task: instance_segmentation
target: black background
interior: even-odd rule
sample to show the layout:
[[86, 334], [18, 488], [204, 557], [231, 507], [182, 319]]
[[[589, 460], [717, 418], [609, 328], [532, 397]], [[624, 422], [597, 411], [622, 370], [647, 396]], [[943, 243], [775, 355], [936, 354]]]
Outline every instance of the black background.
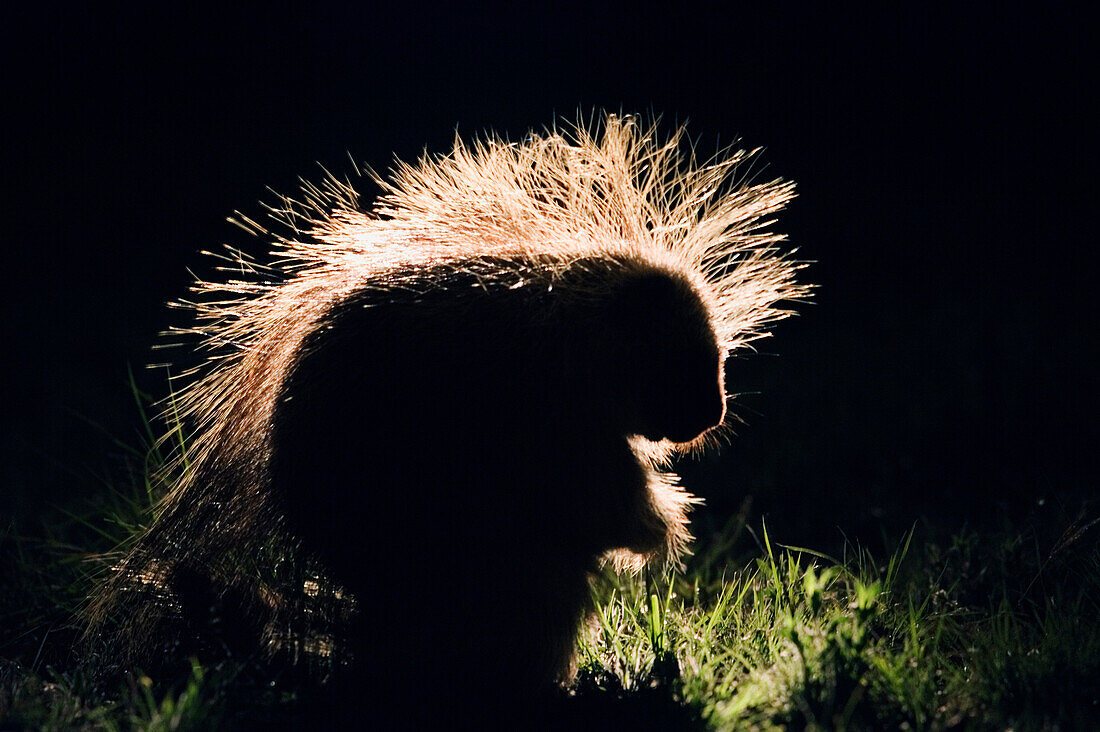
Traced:
[[125, 374], [132, 363], [144, 390], [165, 394], [164, 372], [146, 370], [159, 330], [180, 320], [162, 304], [186, 294], [192, 268], [207, 266], [198, 252], [237, 237], [225, 219], [234, 209], [257, 215], [268, 188], [288, 193], [326, 168], [346, 174], [350, 156], [384, 171], [393, 159], [448, 149], [455, 129], [467, 136], [490, 128], [510, 137], [592, 108], [663, 114], [667, 129], [687, 119], [704, 152], [739, 137], [749, 146], [765, 145], [769, 172], [798, 181], [800, 195], [778, 226], [813, 264], [804, 277], [820, 286], [814, 302], [759, 347], [768, 355], [732, 362], [729, 380], [747, 424], [722, 455], [682, 467], [719, 521], [752, 494], [758, 516], [786, 525], [789, 540], [894, 530], [921, 516], [950, 528], [991, 515], [997, 507], [1027, 512], [1041, 499], [1071, 507], [1093, 493], [1096, 399], [1092, 226], [1095, 125], [1085, 110], [1096, 94], [1089, 30], [1083, 18], [1051, 15], [1046, 5], [1008, 11], [781, 7], [764, 11], [632, 4], [445, 8], [413, 3], [347, 10], [274, 6], [263, 12], [150, 9], [153, 3], [121, 9], [36, 7], [9, 12], [4, 24], [5, 214], [3, 225], [3, 454], [0, 511], [25, 522], [101, 489], [95, 477], [116, 472], [118, 449], [86, 419], [125, 441], [134, 442], [140, 425]]

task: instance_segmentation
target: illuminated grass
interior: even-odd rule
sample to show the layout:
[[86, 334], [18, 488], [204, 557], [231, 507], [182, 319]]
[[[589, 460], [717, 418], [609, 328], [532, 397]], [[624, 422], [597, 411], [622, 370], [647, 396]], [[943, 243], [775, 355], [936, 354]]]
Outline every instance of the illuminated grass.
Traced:
[[[715, 729], [1087, 728], [1100, 709], [1100, 554], [1095, 539], [1064, 566], [1046, 595], [1015, 595], [1011, 587], [989, 596], [984, 608], [959, 604], [963, 583], [982, 580], [961, 576], [954, 585], [942, 582], [960, 568], [946, 565], [941, 548], [928, 544], [924, 561], [908, 556], [913, 549], [911, 532], [884, 565], [875, 563], [865, 551], [837, 562], [813, 552], [774, 546], [764, 529], [761, 556], [744, 566], [703, 566], [685, 576], [634, 581], [605, 576], [596, 590], [598, 623], [582, 644], [582, 684], [630, 698], [648, 688], [665, 687], [670, 698], [696, 710], [707, 726]], [[1002, 564], [973, 565], [977, 545], [972, 535], [954, 539], [945, 561], [968, 565], [985, 576], [1012, 572], [1003, 555]]]
[[[879, 565], [864, 551], [836, 561], [802, 550], [779, 547], [762, 531], [760, 556], [746, 563], [705, 563], [678, 577], [600, 577], [594, 590], [596, 617], [581, 643], [581, 671], [573, 694], [579, 701], [612, 697], [625, 709], [641, 703], [683, 707], [685, 714], [714, 729], [1043, 728], [1085, 728], [1096, 713], [1100, 690], [1100, 568], [1095, 540], [1058, 573], [1050, 573], [1045, 594], [1031, 588], [1014, 602], [1010, 588], [981, 608], [958, 603], [968, 577], [942, 584], [959, 570], [951, 562], [973, 564], [979, 545], [970, 536], [957, 539], [946, 549], [928, 544], [921, 559], [908, 536], [893, 556]], [[201, 729], [238, 714], [277, 716], [310, 694], [310, 689], [281, 686], [277, 693], [241, 679], [259, 673], [242, 662], [225, 662], [206, 670], [197, 664], [182, 678], [154, 681], [138, 674], [123, 689], [99, 690], [77, 671], [64, 672], [33, 667], [29, 658], [0, 666], [0, 717], [10, 724], [56, 729]], [[1002, 569], [987, 564], [979, 571], [987, 575]]]

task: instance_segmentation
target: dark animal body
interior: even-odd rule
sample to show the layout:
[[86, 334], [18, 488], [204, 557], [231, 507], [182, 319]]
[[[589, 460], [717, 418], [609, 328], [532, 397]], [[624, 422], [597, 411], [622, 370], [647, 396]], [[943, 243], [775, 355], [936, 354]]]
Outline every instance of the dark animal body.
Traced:
[[[284, 506], [288, 525], [359, 598], [366, 617], [359, 646], [385, 674], [430, 657], [447, 669], [523, 669], [523, 681], [531, 686], [569, 677], [575, 638], [588, 599], [588, 577], [604, 554], [620, 547], [645, 556], [663, 550], [673, 528], [652, 503], [650, 468], [639, 461], [627, 438], [640, 434], [691, 439], [721, 422], [724, 411], [720, 355], [705, 309], [687, 281], [637, 262], [578, 261], [551, 278], [538, 277], [542, 264], [497, 261], [464, 263], [423, 272], [433, 286], [412, 301], [395, 303], [373, 291], [354, 294], [324, 317], [305, 342], [282, 390], [273, 417], [271, 485]], [[527, 277], [523, 285], [482, 290], [478, 279], [509, 277]], [[416, 628], [388, 638], [385, 628]]]
[[[698, 445], [725, 416], [724, 358], [784, 314], [773, 303], [807, 293], [792, 281], [795, 266], [766, 246], [781, 237], [751, 232], [793, 195], [789, 185], [776, 182], [739, 188], [722, 199], [717, 184], [740, 156], [707, 167], [680, 169], [674, 142], [660, 148], [629, 119], [606, 118], [602, 143], [581, 127], [574, 142], [555, 135], [517, 147], [498, 142], [471, 152], [458, 143], [452, 157], [402, 169], [375, 216], [359, 212], [351, 189], [335, 185], [313, 205], [316, 244], [282, 239], [284, 250], [307, 265], [273, 284], [201, 285], [209, 293], [227, 289], [244, 297], [200, 310], [207, 346], [230, 349], [184, 396], [184, 412], [199, 425], [182, 483], [164, 502], [158, 517], [92, 601], [88, 633], [122, 665], [147, 663], [168, 618], [201, 616], [212, 604], [233, 605], [233, 625], [256, 646], [275, 647], [303, 613], [300, 595], [318, 579], [302, 569], [311, 557], [355, 598], [356, 613], [339, 639], [353, 658], [336, 689], [365, 698], [379, 721], [413, 712], [416, 719], [505, 709], [572, 677], [576, 642], [588, 605], [588, 577], [607, 560], [626, 570], [679, 558], [688, 544], [687, 513], [694, 500], [665, 469], [669, 457]], [[267, 581], [271, 562], [293, 546], [299, 569], [280, 590]], [[428, 681], [424, 704], [401, 703]]]

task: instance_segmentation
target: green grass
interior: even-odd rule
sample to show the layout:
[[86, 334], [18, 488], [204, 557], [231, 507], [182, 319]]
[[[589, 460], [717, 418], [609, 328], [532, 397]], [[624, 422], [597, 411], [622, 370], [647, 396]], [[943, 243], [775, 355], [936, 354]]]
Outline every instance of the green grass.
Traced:
[[[598, 625], [582, 645], [582, 683], [627, 695], [658, 684], [716, 729], [933, 729], [964, 728], [1087, 729], [1100, 713], [1100, 556], [1094, 536], [1088, 544], [1078, 524], [1066, 536], [1076, 535], [1077, 546], [1060, 545], [1061, 554], [1042, 557], [1039, 569], [1046, 574], [1046, 592], [1034, 591], [1042, 575], [1017, 575], [1021, 536], [1007, 542], [988, 541], [999, 556], [977, 555], [985, 547], [973, 533], [954, 538], [946, 549], [927, 543], [923, 557], [915, 557], [912, 531], [886, 561], [879, 564], [864, 550], [838, 561], [808, 550], [777, 547], [763, 529], [760, 555], [747, 564], [702, 564], [681, 577], [635, 580], [605, 576], [596, 591]], [[960, 600], [988, 579], [967, 573], [1000, 577], [999, 589], [984, 593], [985, 604], [967, 605]]]
[[[839, 557], [779, 543], [764, 524], [747, 532], [744, 514], [724, 530], [702, 539], [684, 572], [625, 577], [605, 572], [593, 584], [594, 614], [579, 647], [580, 672], [570, 694], [580, 709], [588, 701], [612, 702], [619, 708], [670, 708], [706, 729], [1088, 729], [1100, 713], [1100, 527], [1079, 517], [1055, 528], [1041, 522], [1003, 523], [999, 530], [938, 535], [934, 526], [915, 527], [881, 557], [850, 543]], [[56, 516], [33, 538], [0, 529], [0, 729], [198, 729], [280, 717], [303, 707], [316, 692], [306, 675], [273, 671], [259, 662], [224, 660], [205, 666], [182, 658], [179, 676], [154, 680], [136, 670], [123, 684], [103, 687], [70, 654], [78, 629], [72, 618], [113, 550], [150, 519], [152, 499], [165, 488], [144, 477], [163, 460], [150, 443], [131, 451], [137, 466], [126, 489], [104, 488], [93, 507]]]
[[[949, 729], [1084, 729], [1100, 710], [1100, 572], [1096, 544], [1078, 540], [1078, 552], [1061, 572], [1052, 571], [1041, 593], [1031, 578], [1015, 577], [1027, 593], [1015, 596], [1007, 583], [978, 607], [960, 603], [965, 584], [985, 581], [959, 572], [968, 567], [986, 575], [1012, 571], [1008, 565], [976, 564], [975, 556], [983, 547], [972, 534], [957, 538], [945, 548], [928, 543], [921, 557], [910, 534], [883, 563], [858, 550], [838, 560], [775, 544], [762, 530], [760, 554], [749, 562], [700, 561], [682, 575], [602, 576], [594, 586], [595, 616], [580, 645], [581, 670], [573, 694], [579, 698], [609, 697], [623, 704], [662, 702], [681, 706], [711, 729]], [[205, 669], [193, 661], [190, 672], [177, 679], [154, 681], [138, 673], [121, 688], [98, 690], [78, 671], [48, 670], [19, 659], [0, 668], [0, 715], [8, 724], [51, 729], [201, 729], [260, 709], [274, 718], [310, 695], [307, 687], [265, 692], [258, 683], [240, 681], [251, 672], [238, 662]], [[1002, 562], [1012, 557], [1011, 542], [999, 544]]]

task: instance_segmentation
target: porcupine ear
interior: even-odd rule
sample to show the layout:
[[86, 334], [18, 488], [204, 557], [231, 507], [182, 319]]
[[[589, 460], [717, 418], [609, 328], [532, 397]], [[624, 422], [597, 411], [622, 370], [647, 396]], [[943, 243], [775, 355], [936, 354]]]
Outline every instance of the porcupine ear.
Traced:
[[614, 353], [627, 414], [627, 431], [653, 440], [666, 439], [679, 443], [690, 442], [707, 430], [721, 423], [724, 417], [725, 401], [721, 354], [708, 311], [699, 294], [687, 280], [674, 274], [657, 271], [642, 273], [626, 278], [612, 296], [609, 321], [613, 332], [608, 335]]

